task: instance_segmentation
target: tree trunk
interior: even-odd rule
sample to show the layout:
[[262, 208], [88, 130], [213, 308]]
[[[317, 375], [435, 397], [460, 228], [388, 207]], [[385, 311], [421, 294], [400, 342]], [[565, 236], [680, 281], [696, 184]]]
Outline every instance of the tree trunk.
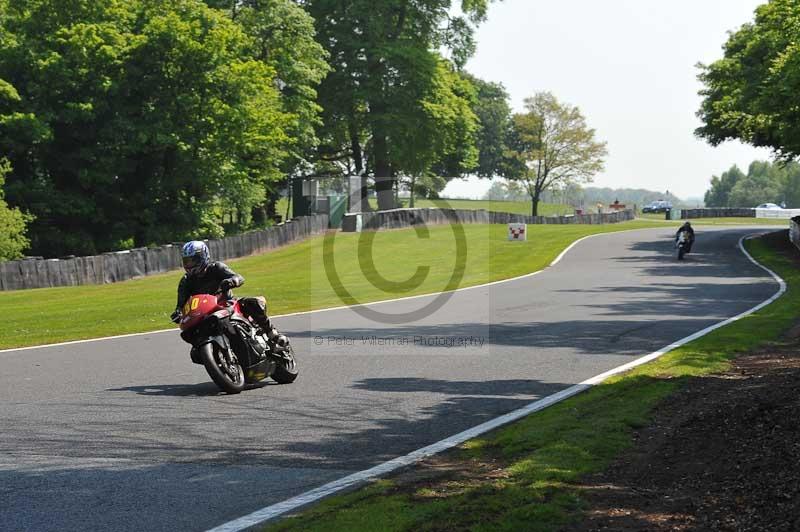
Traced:
[[532, 197], [532, 216], [538, 216], [538, 206], [540, 199], [541, 191], [536, 191]]
[[375, 180], [375, 187], [378, 199], [378, 210], [387, 210], [394, 207], [393, 184], [388, 148], [388, 133], [386, 121], [386, 113], [388, 106], [385, 100], [384, 86], [385, 68], [380, 56], [376, 55], [368, 48], [366, 52], [367, 56], [367, 79], [364, 88], [373, 95], [369, 100], [369, 122], [372, 135], [372, 157]]
[[276, 220], [278, 214], [277, 211], [277, 203], [281, 197], [281, 188], [276, 182], [267, 192], [267, 197], [265, 203], [265, 212], [267, 220]]
[[263, 203], [252, 207], [251, 215], [254, 226], [259, 227], [263, 227], [266, 225], [268, 217], [267, 210], [267, 204]]
[[393, 181], [391, 174], [391, 168], [388, 156], [388, 147], [386, 134], [383, 130], [382, 126], [375, 125], [373, 128], [373, 141], [375, 182], [375, 186], [378, 199], [378, 210], [388, 210], [394, 208]]
[[348, 132], [350, 139], [352, 155], [355, 167], [355, 174], [361, 177], [360, 190], [360, 204], [358, 212], [369, 211], [368, 198], [367, 178], [364, 174], [363, 157], [363, 152], [360, 141], [358, 129], [354, 120], [350, 120], [348, 127]]
[[410, 200], [409, 207], [414, 209], [415, 205], [415, 187], [416, 177], [415, 175], [411, 177], [410, 188]]

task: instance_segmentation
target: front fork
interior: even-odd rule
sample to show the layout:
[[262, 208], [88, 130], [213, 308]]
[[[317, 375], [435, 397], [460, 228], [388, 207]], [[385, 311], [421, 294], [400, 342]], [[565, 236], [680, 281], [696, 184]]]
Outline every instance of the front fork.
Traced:
[[217, 346], [221, 355], [219, 361], [227, 374], [232, 374], [231, 365], [238, 365], [238, 360], [232, 350], [228, 338], [223, 334], [221, 334], [200, 339], [192, 348], [190, 352], [190, 356], [193, 363], [199, 364], [203, 364], [202, 360], [199, 355], [199, 350], [208, 345], [213, 349], [213, 345]]

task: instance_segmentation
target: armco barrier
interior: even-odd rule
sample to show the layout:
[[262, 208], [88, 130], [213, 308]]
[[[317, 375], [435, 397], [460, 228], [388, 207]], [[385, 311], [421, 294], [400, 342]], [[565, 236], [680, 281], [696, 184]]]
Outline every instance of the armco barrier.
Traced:
[[790, 228], [789, 233], [790, 241], [800, 250], [800, 216], [797, 216], [790, 219]]
[[633, 211], [626, 210], [608, 214], [594, 214], [563, 216], [530, 216], [526, 215], [478, 210], [444, 209], [424, 209], [399, 209], [384, 211], [354, 214], [350, 212], [343, 217], [342, 232], [356, 232], [358, 216], [361, 218], [361, 226], [363, 230], [389, 229], [404, 228], [420, 224], [432, 225], [456, 222], [464, 224], [499, 224], [516, 223], [539, 224], [593, 224], [614, 223], [634, 219]]
[[[181, 269], [180, 244], [149, 248], [139, 248], [126, 251], [104, 253], [103, 255], [63, 259], [26, 259], [0, 263], [0, 291], [52, 287], [110, 283]], [[223, 260], [245, 256], [269, 250], [312, 235], [324, 232], [328, 229], [328, 215], [317, 215], [301, 218], [263, 230], [207, 241], [213, 258]]]

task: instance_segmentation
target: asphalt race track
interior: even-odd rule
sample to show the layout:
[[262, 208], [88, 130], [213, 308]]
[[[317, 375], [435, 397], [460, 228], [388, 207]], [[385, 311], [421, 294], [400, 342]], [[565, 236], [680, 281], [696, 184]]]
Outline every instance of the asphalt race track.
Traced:
[[[777, 284], [738, 250], [738, 239], [753, 228], [698, 229], [696, 251], [680, 264], [671, 252], [670, 229], [643, 230], [593, 237], [578, 244], [560, 263], [538, 275], [455, 293], [436, 313], [412, 323], [387, 326], [346, 309], [279, 318], [276, 324], [292, 336], [302, 372], [296, 384], [284, 386], [270, 384], [233, 396], [219, 395], [202, 367], [190, 363], [187, 346], [172, 332], [30, 350], [0, 353], [0, 531], [203, 531], [333, 480], [432, 443], [651, 352], [703, 328], [751, 308], [776, 293]], [[424, 306], [433, 296], [370, 306], [385, 313], [409, 312]]]

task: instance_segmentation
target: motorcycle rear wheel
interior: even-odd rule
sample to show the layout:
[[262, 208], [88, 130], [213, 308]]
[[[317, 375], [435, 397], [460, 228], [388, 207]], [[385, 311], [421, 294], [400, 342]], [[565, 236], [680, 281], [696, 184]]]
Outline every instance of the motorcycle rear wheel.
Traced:
[[245, 379], [243, 370], [239, 364], [234, 364], [230, 365], [230, 369], [238, 373], [234, 378], [224, 369], [221, 349], [215, 343], [208, 343], [199, 348], [199, 357], [211, 378], [220, 389], [230, 394], [238, 394], [245, 388]]
[[283, 353], [275, 356], [277, 364], [275, 369], [271, 377], [280, 384], [290, 384], [298, 377], [299, 371], [291, 345], [289, 345]]

